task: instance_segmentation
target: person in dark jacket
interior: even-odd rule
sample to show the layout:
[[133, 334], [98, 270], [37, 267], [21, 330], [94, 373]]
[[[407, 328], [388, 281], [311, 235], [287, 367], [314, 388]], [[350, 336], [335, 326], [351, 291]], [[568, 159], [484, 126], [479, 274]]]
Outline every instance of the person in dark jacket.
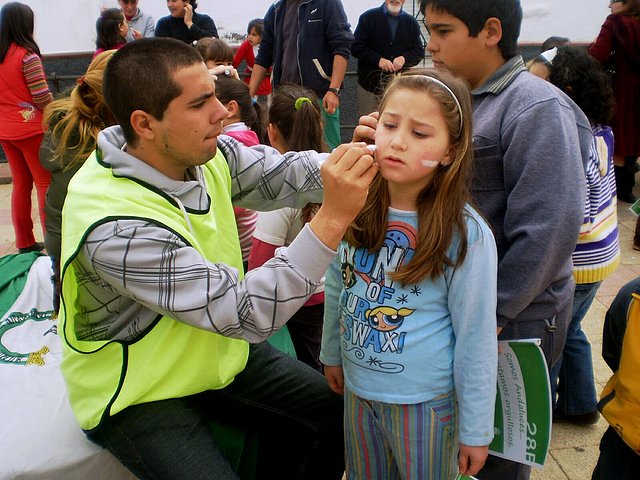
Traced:
[[425, 47], [421, 38], [419, 26], [417, 20], [403, 10], [404, 0], [385, 0], [381, 6], [368, 10], [361, 15], [354, 33], [354, 41], [351, 47], [351, 53], [358, 61], [357, 73], [358, 77], [358, 107], [359, 115], [365, 115], [377, 109], [378, 100], [391, 76], [418, 64], [424, 57]]
[[[589, 47], [589, 53], [604, 65], [615, 70], [612, 83], [616, 106], [611, 124], [615, 137], [614, 160], [618, 199], [627, 203], [634, 203], [637, 199], [634, 195], [635, 175], [638, 170], [637, 159], [640, 155], [640, 135], [636, 127], [640, 122], [640, 54], [637, 53], [640, 48], [640, 0], [610, 1], [611, 14], [607, 16], [596, 39]], [[640, 226], [635, 242], [640, 250]]]
[[196, 13], [197, 4], [197, 0], [167, 0], [167, 6], [171, 15], [160, 18], [156, 26], [155, 33], [155, 37], [169, 37], [177, 39], [187, 43], [191, 43], [205, 37], [214, 37], [218, 38], [218, 34], [216, 26], [212, 18], [205, 14]]
[[268, 10], [265, 16], [262, 38], [250, 81], [250, 94], [254, 96], [268, 69], [273, 66], [272, 80], [274, 91], [281, 84], [295, 84], [311, 89], [322, 101], [322, 112], [325, 142], [331, 150], [340, 144], [339, 97], [348, 62], [353, 35], [341, 0], [278, 0]]

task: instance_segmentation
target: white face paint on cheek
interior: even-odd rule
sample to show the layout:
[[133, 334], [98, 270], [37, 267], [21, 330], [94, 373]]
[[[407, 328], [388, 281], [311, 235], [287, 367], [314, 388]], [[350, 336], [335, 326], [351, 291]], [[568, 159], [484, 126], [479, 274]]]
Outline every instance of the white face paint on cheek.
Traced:
[[421, 162], [423, 166], [429, 168], [433, 168], [437, 167], [440, 163], [439, 161], [433, 160], [423, 159]]

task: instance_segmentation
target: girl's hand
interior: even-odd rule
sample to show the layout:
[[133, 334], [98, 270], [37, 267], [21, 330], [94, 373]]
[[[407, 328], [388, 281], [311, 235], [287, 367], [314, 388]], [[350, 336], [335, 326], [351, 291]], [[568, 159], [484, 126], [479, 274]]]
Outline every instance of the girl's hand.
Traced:
[[379, 112], [373, 112], [368, 115], [365, 115], [359, 118], [359, 124], [355, 129], [353, 135], [352, 142], [364, 142], [370, 144], [375, 144], [375, 132], [377, 127], [379, 116]]
[[344, 390], [344, 378], [343, 373], [342, 366], [328, 366], [324, 365], [324, 374], [327, 380], [329, 388], [334, 392], [338, 394], [343, 394]]
[[477, 474], [483, 466], [488, 455], [488, 446], [468, 446], [460, 443], [459, 460], [459, 473], [463, 475], [472, 476]]
[[187, 28], [191, 27], [193, 23], [193, 8], [190, 4], [186, 4], [184, 8], [184, 23], [186, 24]]

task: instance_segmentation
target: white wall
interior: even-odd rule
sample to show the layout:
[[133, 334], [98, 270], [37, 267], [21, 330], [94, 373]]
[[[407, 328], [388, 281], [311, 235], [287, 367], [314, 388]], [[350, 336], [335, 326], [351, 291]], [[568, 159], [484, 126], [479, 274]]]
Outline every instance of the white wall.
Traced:
[[[36, 17], [36, 40], [44, 54], [68, 53], [93, 51], [95, 47], [95, 22], [101, 7], [117, 7], [117, 0], [21, 0], [34, 10]], [[570, 37], [572, 41], [588, 43], [594, 39], [608, 12], [607, 3], [603, 0], [521, 0], [525, 14], [520, 39], [521, 43], [539, 43], [549, 36], [558, 35]], [[262, 17], [273, 0], [198, 0], [198, 11], [213, 16], [221, 36], [230, 33], [244, 33], [249, 19]], [[354, 29], [360, 13], [367, 9], [381, 4], [383, 0], [342, 0]], [[155, 20], [168, 13], [165, 0], [140, 0], [140, 9], [154, 16]], [[410, 12], [412, 0], [407, 0], [405, 7]], [[0, 5], [7, 3], [7, 0], [0, 0]]]

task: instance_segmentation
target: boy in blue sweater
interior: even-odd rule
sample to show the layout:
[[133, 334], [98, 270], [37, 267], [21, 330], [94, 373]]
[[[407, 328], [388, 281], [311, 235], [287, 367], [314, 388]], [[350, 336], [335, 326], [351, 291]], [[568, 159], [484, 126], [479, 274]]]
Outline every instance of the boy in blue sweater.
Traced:
[[[549, 368], [557, 361], [562, 351], [571, 313], [571, 303], [574, 287], [572, 275], [572, 257], [582, 220], [585, 192], [584, 168], [587, 164], [592, 137], [589, 121], [577, 106], [563, 93], [527, 72], [516, 47], [523, 15], [520, 0], [421, 0], [421, 7], [431, 36], [427, 46], [435, 65], [465, 79], [471, 87], [473, 108], [475, 173], [471, 186], [473, 198], [481, 213], [492, 227], [498, 250], [498, 286], [497, 323], [499, 339], [540, 338]], [[490, 456], [478, 476], [482, 479], [528, 479], [531, 468], [521, 464]]]

